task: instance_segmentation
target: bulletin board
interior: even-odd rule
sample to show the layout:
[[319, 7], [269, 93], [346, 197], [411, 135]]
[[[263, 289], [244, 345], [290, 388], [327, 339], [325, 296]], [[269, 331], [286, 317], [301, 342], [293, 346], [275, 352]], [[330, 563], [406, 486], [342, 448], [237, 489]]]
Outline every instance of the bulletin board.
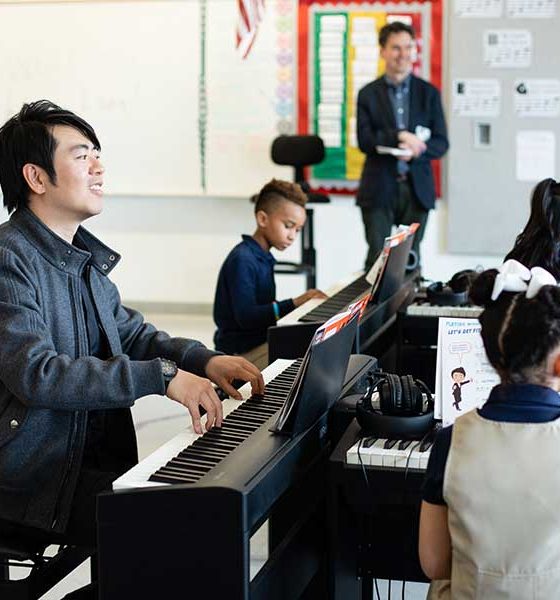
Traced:
[[[413, 26], [417, 34], [416, 55], [413, 64], [413, 73], [441, 88], [442, 74], [441, 51], [442, 29], [442, 0], [407, 2], [359, 2], [325, 2], [321, 0], [300, 0], [299, 8], [298, 101], [298, 128], [300, 133], [317, 133], [325, 142], [326, 156], [323, 162], [312, 169], [312, 180], [315, 186], [327, 191], [352, 194], [357, 188], [365, 156], [358, 148], [356, 129], [356, 103], [359, 90], [384, 72], [384, 62], [379, 55], [378, 32], [387, 22], [402, 21]], [[439, 192], [439, 163], [436, 163], [436, 180]]]
[[504, 256], [527, 221], [531, 191], [538, 181], [550, 177], [557, 178], [560, 174], [559, 142], [560, 138], [560, 56], [558, 41], [560, 22], [560, 7], [556, 0], [453, 0], [449, 5], [449, 88], [447, 97], [450, 149], [447, 160], [449, 174], [447, 194], [449, 205], [448, 245], [451, 252]]

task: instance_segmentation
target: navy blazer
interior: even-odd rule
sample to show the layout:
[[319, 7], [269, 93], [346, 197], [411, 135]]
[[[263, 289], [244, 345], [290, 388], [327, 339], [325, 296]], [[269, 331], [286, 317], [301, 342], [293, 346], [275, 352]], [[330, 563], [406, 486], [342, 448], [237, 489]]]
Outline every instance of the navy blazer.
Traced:
[[[357, 130], [359, 147], [366, 155], [357, 197], [357, 205], [365, 207], [380, 207], [389, 205], [397, 193], [397, 159], [390, 155], [382, 155], [376, 152], [375, 147], [379, 145], [398, 147], [398, 130], [384, 75], [361, 89], [358, 95], [357, 112]], [[431, 160], [441, 158], [448, 148], [447, 130], [439, 91], [430, 83], [412, 75], [410, 85], [410, 105], [408, 130], [413, 133], [418, 125], [429, 128], [432, 134], [427, 143], [427, 150], [419, 157], [409, 162], [409, 175], [413, 191], [421, 204], [428, 210], [435, 206], [435, 188]]]

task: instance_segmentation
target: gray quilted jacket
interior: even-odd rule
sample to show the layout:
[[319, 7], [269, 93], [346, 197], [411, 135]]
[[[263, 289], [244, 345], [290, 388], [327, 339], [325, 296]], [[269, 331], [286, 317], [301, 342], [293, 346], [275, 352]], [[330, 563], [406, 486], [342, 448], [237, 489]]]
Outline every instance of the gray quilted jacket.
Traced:
[[[140, 397], [150, 394], [164, 394], [164, 386], [159, 357], [173, 359], [184, 369], [202, 376], [207, 362], [214, 354], [197, 341], [170, 337], [144, 321], [141, 314], [122, 305], [117, 288], [107, 276], [121, 258], [86, 230], [79, 227], [80, 245], [90, 250], [85, 252], [67, 243], [49, 229], [28, 209], [19, 209], [0, 228], [0, 518], [60, 533], [66, 526], [82, 458], [89, 410], [116, 409], [126, 413], [121, 439], [116, 443], [115, 452], [121, 453], [124, 463], [134, 464], [136, 449], [129, 407]], [[89, 282], [101, 327], [109, 343], [111, 359], [103, 361], [88, 355], [87, 332], [80, 291], [82, 271], [91, 256], [93, 265], [89, 271]]]

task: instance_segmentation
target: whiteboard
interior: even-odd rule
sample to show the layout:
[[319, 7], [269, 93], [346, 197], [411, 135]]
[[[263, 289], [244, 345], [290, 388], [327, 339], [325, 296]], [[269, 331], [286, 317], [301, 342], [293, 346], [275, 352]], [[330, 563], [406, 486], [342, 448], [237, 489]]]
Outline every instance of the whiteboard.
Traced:
[[[199, 132], [199, 83], [201, 50], [200, 4], [197, 0], [155, 1], [142, 2], [14, 3], [0, 5], [0, 118], [3, 122], [27, 101], [47, 98], [85, 118], [95, 128], [102, 145], [102, 156], [106, 169], [106, 193], [116, 195], [202, 195]], [[274, 13], [269, 11], [249, 58], [243, 62], [235, 50], [234, 39], [238, 5], [232, 0], [207, 0], [207, 78], [208, 104], [206, 150], [207, 195], [249, 196], [280, 170], [269, 159], [270, 143], [275, 136], [274, 89], [274, 70], [269, 61], [274, 55]]]

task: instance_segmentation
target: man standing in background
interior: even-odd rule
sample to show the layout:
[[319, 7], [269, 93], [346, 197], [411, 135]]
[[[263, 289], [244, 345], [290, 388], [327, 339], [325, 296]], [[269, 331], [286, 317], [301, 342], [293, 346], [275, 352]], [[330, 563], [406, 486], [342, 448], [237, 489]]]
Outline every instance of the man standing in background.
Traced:
[[[386, 24], [379, 32], [380, 53], [386, 64], [385, 74], [360, 90], [357, 105], [357, 131], [359, 147], [366, 155], [357, 197], [357, 205], [361, 208], [366, 238], [369, 248], [365, 266], [369, 269], [382, 249], [384, 238], [390, 234], [392, 225], [420, 223], [412, 248], [420, 260], [419, 246], [424, 234], [429, 211], [435, 205], [435, 188], [431, 160], [443, 157], [449, 146], [440, 93], [434, 86], [412, 74], [413, 53], [415, 48], [415, 33], [412, 27], [401, 22]], [[378, 147], [399, 148], [403, 152], [397, 157]]]

